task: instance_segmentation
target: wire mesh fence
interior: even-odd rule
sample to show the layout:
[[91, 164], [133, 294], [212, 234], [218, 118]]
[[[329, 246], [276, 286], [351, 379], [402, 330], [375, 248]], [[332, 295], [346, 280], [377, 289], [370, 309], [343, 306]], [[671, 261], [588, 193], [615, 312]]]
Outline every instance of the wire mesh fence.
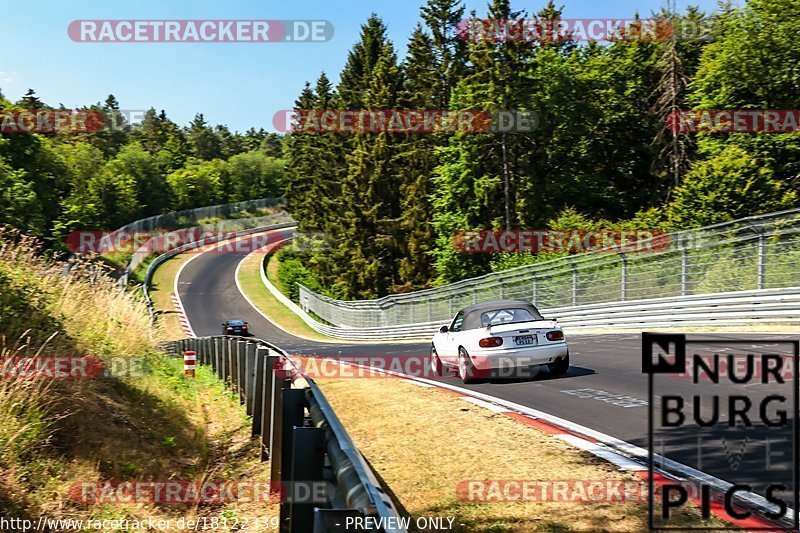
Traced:
[[590, 304], [632, 301], [645, 299], [793, 287], [800, 287], [800, 209], [792, 209], [654, 237], [659, 243], [648, 252], [622, 253], [611, 251], [576, 254], [465, 280], [441, 287], [365, 301], [340, 301], [318, 294], [301, 285], [299, 295], [301, 308], [336, 326], [356, 328], [391, 326], [449, 320], [458, 309], [470, 304], [495, 299], [520, 299], [530, 301], [542, 309], [566, 308]]

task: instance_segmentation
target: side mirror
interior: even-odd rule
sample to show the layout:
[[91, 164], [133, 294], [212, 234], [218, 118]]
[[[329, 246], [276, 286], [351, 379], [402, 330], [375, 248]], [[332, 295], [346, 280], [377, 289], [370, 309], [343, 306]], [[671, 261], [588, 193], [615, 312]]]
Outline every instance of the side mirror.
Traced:
[[448, 326], [446, 325], [444, 325], [440, 327], [439, 332], [442, 333], [447, 333], [448, 331]]

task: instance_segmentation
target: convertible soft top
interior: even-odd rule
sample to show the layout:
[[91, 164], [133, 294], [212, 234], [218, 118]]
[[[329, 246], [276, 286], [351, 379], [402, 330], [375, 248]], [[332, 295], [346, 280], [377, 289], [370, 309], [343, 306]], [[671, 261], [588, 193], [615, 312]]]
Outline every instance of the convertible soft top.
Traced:
[[530, 312], [532, 316], [542, 319], [541, 315], [534, 305], [528, 302], [520, 300], [494, 300], [480, 303], [469, 306], [464, 309], [464, 319], [461, 328], [463, 330], [476, 329], [481, 327], [481, 314], [487, 312], [502, 309], [513, 309], [515, 308], [524, 309]]

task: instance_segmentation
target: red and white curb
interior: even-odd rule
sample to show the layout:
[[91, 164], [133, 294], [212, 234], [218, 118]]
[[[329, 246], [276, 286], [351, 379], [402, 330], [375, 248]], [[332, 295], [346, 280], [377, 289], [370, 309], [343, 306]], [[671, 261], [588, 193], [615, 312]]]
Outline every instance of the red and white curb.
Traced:
[[183, 332], [189, 337], [195, 337], [195, 335], [188, 319], [184, 308], [182, 303], [180, 299], [176, 293], [171, 293], [170, 296], [173, 306], [178, 316]]
[[[613, 437], [569, 421], [525, 406], [490, 396], [479, 392], [440, 382], [349, 362], [337, 361], [341, 364], [359, 367], [400, 379], [420, 387], [435, 388], [534, 428], [615, 465], [620, 470], [634, 473], [644, 480], [649, 478], [647, 450]], [[669, 471], [659, 468], [654, 469], [653, 482], [655, 486], [687, 481], [709, 485], [722, 493], [733, 485], [710, 475], [654, 453], [654, 461], [667, 467]], [[772, 528], [781, 529], [776, 524], [754, 514], [746, 519], [737, 519], [727, 514], [721, 502], [711, 499], [711, 514], [743, 529], [768, 530]], [[748, 502], [762, 514], [769, 511], [775, 511], [776, 507], [757, 494], [750, 493], [740, 494], [741, 499]], [[702, 501], [695, 495], [690, 495], [688, 500], [700, 507]], [[793, 511], [788, 508], [786, 516], [791, 516]]]

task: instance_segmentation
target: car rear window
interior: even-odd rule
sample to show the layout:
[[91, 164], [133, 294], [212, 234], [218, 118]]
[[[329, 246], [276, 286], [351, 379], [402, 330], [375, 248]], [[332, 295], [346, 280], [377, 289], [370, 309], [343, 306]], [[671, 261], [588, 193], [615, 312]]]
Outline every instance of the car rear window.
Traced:
[[228, 323], [228, 325], [235, 326], [240, 326], [244, 324], [244, 322], [240, 320], [229, 320]]
[[520, 308], [504, 308], [502, 309], [488, 311], [481, 314], [481, 323], [482, 327], [487, 327], [493, 325], [541, 320], [544, 318], [537, 313], [536, 315], [532, 314], [528, 309]]

